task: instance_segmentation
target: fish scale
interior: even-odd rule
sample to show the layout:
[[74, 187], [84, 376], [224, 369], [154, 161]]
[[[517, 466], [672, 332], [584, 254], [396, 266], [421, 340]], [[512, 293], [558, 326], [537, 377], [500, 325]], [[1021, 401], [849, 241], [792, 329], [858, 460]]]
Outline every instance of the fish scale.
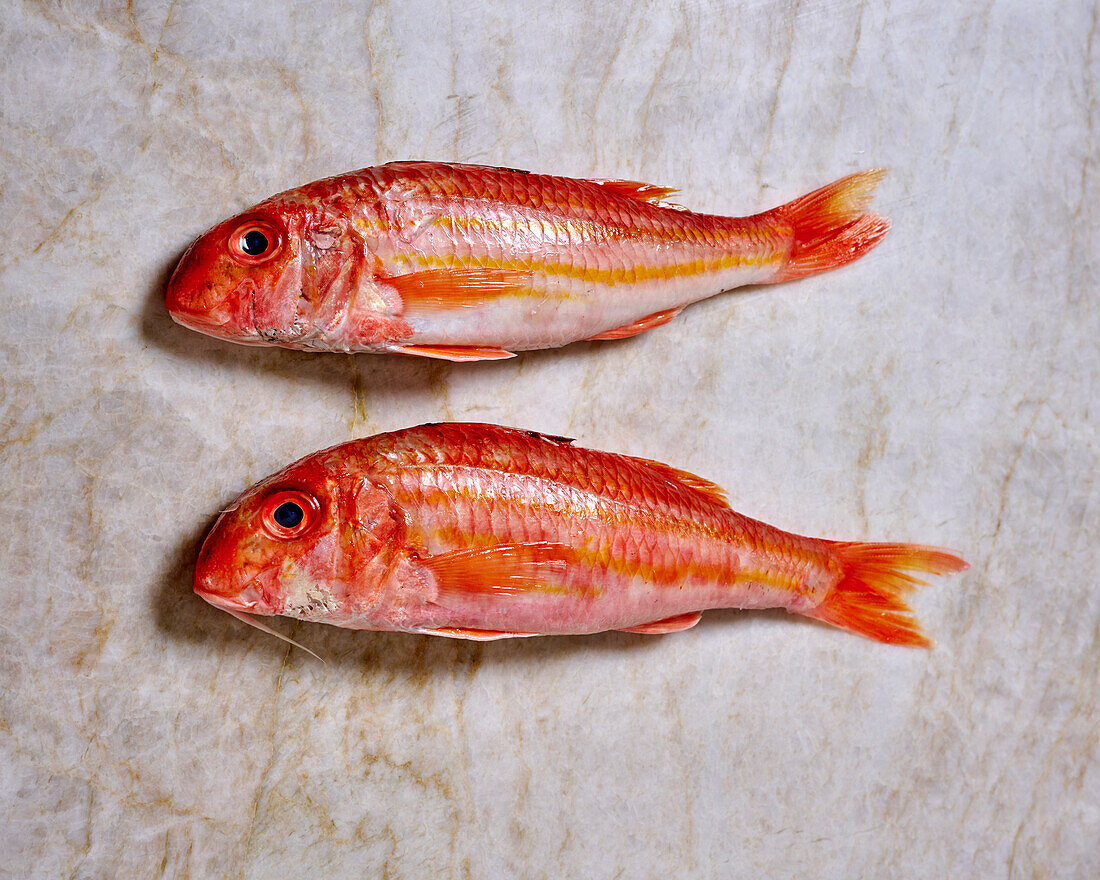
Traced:
[[[545, 540], [567, 541], [580, 512], [594, 505], [599, 510], [594, 545], [618, 544], [626, 551], [602, 568], [598, 565], [599, 550], [582, 555], [580, 562], [590, 569], [588, 576], [598, 582], [610, 569], [665, 583], [692, 572], [697, 563], [716, 577], [733, 578], [738, 560], [726, 541], [717, 537], [729, 524], [713, 514], [702, 517], [704, 505], [684, 495], [691, 490], [670, 483], [651, 466], [639, 468], [632, 459], [614, 456], [594, 463], [590, 455], [559, 443], [556, 447], [521, 436], [517, 441], [454, 451], [440, 444], [431, 489], [425, 492], [423, 481], [401, 481], [400, 503], [420, 508], [410, 517], [423, 524], [418, 534], [434, 551], [458, 549], [464, 539], [481, 543], [486, 537], [498, 542]], [[512, 512], [538, 531], [513, 529]], [[527, 472], [519, 483], [512, 463], [525, 463]], [[618, 479], [604, 480], [593, 477], [613, 469]], [[543, 455], [522, 454], [524, 446], [545, 451]], [[682, 553], [687, 564], [677, 565], [676, 553]], [[419, 461], [419, 451], [408, 457]]]

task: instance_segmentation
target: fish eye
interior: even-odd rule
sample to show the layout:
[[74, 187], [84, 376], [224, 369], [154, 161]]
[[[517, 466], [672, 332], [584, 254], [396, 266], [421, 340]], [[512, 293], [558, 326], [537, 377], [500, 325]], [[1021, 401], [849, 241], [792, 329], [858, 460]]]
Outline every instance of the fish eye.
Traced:
[[230, 236], [228, 244], [229, 251], [237, 261], [251, 265], [263, 262], [273, 257], [279, 251], [282, 241], [282, 236], [273, 224], [260, 220], [250, 220], [238, 227]]
[[304, 518], [304, 510], [295, 501], [285, 501], [276, 508], [272, 515], [273, 520], [281, 527], [287, 529], [292, 529], [299, 525]]
[[261, 516], [263, 528], [270, 536], [279, 540], [290, 540], [301, 536], [310, 530], [320, 519], [321, 508], [318, 499], [310, 493], [299, 489], [281, 489], [273, 492], [264, 502]]
[[269, 242], [266, 236], [260, 230], [254, 229], [244, 233], [241, 242], [241, 248], [244, 253], [250, 256], [258, 256], [263, 254], [269, 247]]

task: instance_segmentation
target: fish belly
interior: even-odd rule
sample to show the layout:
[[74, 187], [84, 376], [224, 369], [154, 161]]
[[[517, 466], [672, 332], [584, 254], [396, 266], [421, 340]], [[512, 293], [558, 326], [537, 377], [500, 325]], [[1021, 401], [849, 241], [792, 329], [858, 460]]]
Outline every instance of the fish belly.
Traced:
[[674, 278], [617, 285], [566, 283], [548, 279], [536, 284], [533, 288], [483, 301], [471, 301], [460, 308], [428, 310], [409, 310], [404, 317], [414, 331], [410, 342], [492, 346], [514, 351], [553, 347], [591, 338], [606, 332], [627, 327], [655, 313], [682, 307], [735, 287], [766, 281], [772, 272], [755, 267], [733, 269], [695, 277]]

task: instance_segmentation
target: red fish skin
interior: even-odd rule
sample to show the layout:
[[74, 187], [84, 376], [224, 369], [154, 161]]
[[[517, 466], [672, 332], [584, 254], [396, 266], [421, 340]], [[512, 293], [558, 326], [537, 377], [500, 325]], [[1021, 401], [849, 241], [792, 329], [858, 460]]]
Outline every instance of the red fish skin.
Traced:
[[[790, 534], [732, 511], [714, 485], [659, 463], [576, 447], [563, 439], [497, 426], [455, 423], [412, 428], [341, 445], [309, 456], [253, 487], [220, 517], [203, 545], [195, 570], [196, 593], [222, 608], [259, 614], [279, 614], [352, 628], [480, 637], [487, 635], [579, 634], [630, 628], [713, 608], [781, 608], [846, 626], [831, 597], [847, 575], [846, 547], [874, 548], [875, 559], [903, 569], [943, 573], [966, 566], [947, 552], [903, 545], [851, 545]], [[310, 494], [320, 502], [317, 522], [289, 540], [272, 537], [264, 523], [265, 502], [288, 489]], [[875, 613], [898, 616], [850, 627], [886, 641], [926, 644], [903, 604], [881, 604]], [[874, 575], [897, 579], [901, 589], [914, 580], [880, 564]]]
[[[669, 190], [632, 182], [582, 180], [496, 168], [428, 162], [398, 162], [328, 178], [276, 195], [205, 233], [182, 258], [168, 286], [165, 303], [173, 317], [185, 326], [231, 341], [311, 350], [395, 352], [461, 359], [507, 356], [514, 351], [558, 346], [595, 337], [630, 335], [661, 323], [644, 320], [743, 284], [770, 283], [843, 265], [875, 246], [888, 231], [888, 221], [862, 211], [883, 172], [855, 174], [785, 206], [744, 218], [698, 214], [660, 200]], [[239, 252], [240, 233], [260, 223], [272, 244], [261, 256], [249, 257]]]

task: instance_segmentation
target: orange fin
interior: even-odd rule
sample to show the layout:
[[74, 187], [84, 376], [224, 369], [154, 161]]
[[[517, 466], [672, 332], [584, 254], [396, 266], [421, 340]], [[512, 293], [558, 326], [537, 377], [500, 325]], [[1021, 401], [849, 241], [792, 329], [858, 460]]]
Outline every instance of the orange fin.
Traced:
[[573, 557], [573, 551], [567, 545], [549, 542], [501, 544], [456, 551], [427, 557], [423, 562], [435, 575], [440, 596], [468, 596], [472, 594], [495, 595], [518, 595], [558, 591], [553, 581], [559, 579]]
[[889, 230], [890, 224], [887, 219], [865, 211], [877, 186], [886, 174], [885, 169], [876, 169], [850, 175], [767, 213], [793, 226], [794, 242], [788, 263], [772, 281], [777, 282], [803, 277], [843, 265], [855, 260], [877, 245]]
[[678, 481], [707, 497], [711, 501], [725, 507], [729, 506], [728, 499], [723, 488], [710, 481], [679, 469], [668, 468]]
[[518, 435], [565, 445], [571, 445], [575, 442], [575, 438], [545, 433], [537, 431], [477, 423], [439, 422], [421, 424], [421, 428], [436, 428], [444, 430], [450, 433], [457, 429], [461, 432], [462, 442], [484, 445], [499, 443], [501, 436]]
[[379, 280], [395, 289], [402, 298], [406, 311], [427, 310], [436, 311], [469, 308], [502, 296], [519, 294], [530, 290], [533, 276], [532, 272], [486, 267], [482, 268], [449, 268], [430, 269], [392, 276], [383, 276]]
[[498, 348], [473, 346], [451, 345], [408, 344], [389, 348], [388, 350], [395, 353], [420, 356], [456, 362], [460, 362], [484, 360], [497, 360], [515, 357], [515, 353]]
[[686, 630], [696, 625], [701, 618], [702, 612], [696, 611], [687, 613], [640, 625], [621, 629], [619, 631], [625, 632], [647, 634], [663, 634]]
[[658, 186], [636, 181], [595, 179], [590, 181], [618, 196], [677, 210], [688, 211], [683, 206], [667, 203], [663, 201], [666, 197], [674, 194], [679, 191], [674, 188]]
[[672, 482], [678, 483], [702, 496], [707, 502], [716, 504], [726, 508], [730, 506], [724, 489], [713, 482], [693, 474], [650, 459], [636, 458], [635, 460], [641, 462], [651, 469], [660, 472], [664, 477]]
[[478, 641], [490, 641], [515, 637], [527, 637], [539, 635], [538, 633], [522, 632], [514, 632], [453, 627], [441, 627], [433, 629], [423, 629], [418, 631], [423, 634], [436, 635]]
[[557, 435], [552, 435], [540, 432], [529, 430], [521, 431], [528, 436], [565, 445], [571, 445], [575, 442], [575, 438], [568, 437]]
[[589, 337], [589, 341], [604, 340], [612, 340], [626, 338], [639, 334], [648, 330], [668, 323], [680, 313], [683, 307], [682, 306], [649, 315], [640, 319], [634, 323], [617, 328]]
[[882, 642], [911, 646], [930, 647], [931, 643], [925, 636], [903, 597], [925, 582], [906, 572], [917, 572], [938, 575], [957, 573], [970, 567], [967, 563], [951, 551], [921, 545], [835, 542], [830, 546], [842, 568], [841, 579], [817, 608], [802, 614]]

